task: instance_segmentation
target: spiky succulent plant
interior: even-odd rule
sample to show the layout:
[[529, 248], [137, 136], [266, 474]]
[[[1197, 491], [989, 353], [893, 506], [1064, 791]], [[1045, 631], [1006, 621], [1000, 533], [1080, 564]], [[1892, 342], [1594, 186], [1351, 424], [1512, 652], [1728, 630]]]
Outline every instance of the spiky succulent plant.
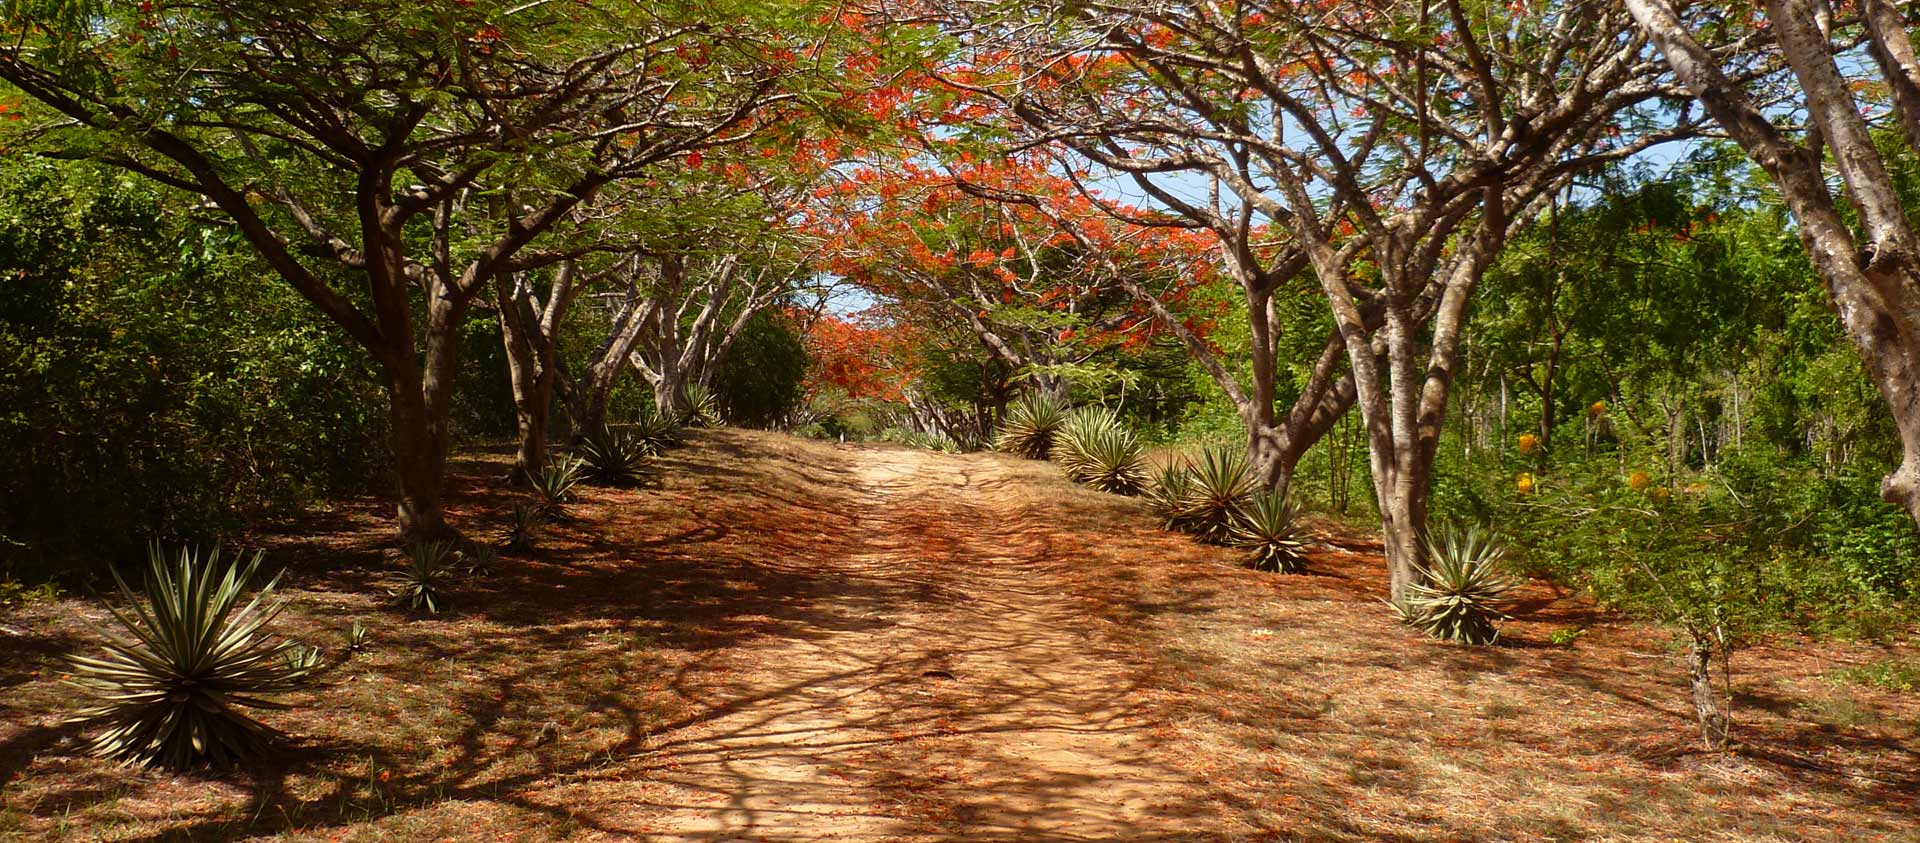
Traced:
[[627, 428], [626, 433], [640, 444], [649, 456], [657, 455], [681, 443], [681, 426], [673, 416], [650, 410], [643, 413]]
[[1088, 457], [1082, 444], [1107, 431], [1122, 429], [1122, 425], [1115, 414], [1107, 408], [1096, 406], [1077, 408], [1068, 413], [1055, 435], [1051, 451], [1051, 458], [1062, 466], [1070, 477], [1074, 477], [1087, 468]]
[[585, 477], [603, 483], [616, 486], [634, 486], [644, 482], [649, 474], [648, 448], [641, 440], [628, 433], [610, 431], [591, 437], [581, 443], [579, 452]]
[[1306, 558], [1304, 552], [1311, 540], [1300, 522], [1300, 509], [1283, 496], [1264, 491], [1253, 493], [1241, 509], [1233, 529], [1233, 543], [1249, 549], [1245, 563], [1258, 570], [1295, 574], [1306, 572]]
[[534, 537], [544, 520], [540, 513], [540, 507], [529, 504], [521, 503], [514, 506], [511, 519], [504, 543], [507, 549], [518, 551], [531, 550]]
[[1031, 459], [1045, 460], [1050, 458], [1057, 434], [1066, 420], [1068, 411], [1064, 402], [1050, 394], [1036, 391], [1028, 394], [1008, 409], [995, 441], [995, 449]]
[[1104, 492], [1129, 496], [1139, 494], [1150, 485], [1152, 478], [1142, 447], [1131, 432], [1116, 423], [1112, 425], [1098, 425], [1078, 433], [1068, 442], [1063, 439], [1063, 446], [1072, 451], [1068, 472], [1071, 479]]
[[1170, 520], [1170, 526], [1194, 535], [1204, 542], [1223, 545], [1231, 542], [1235, 523], [1254, 490], [1255, 483], [1248, 469], [1244, 451], [1229, 445], [1213, 445], [1205, 448], [1199, 461], [1192, 464], [1189, 489], [1178, 510]]
[[1154, 473], [1153, 482], [1144, 490], [1144, 496], [1155, 514], [1161, 518], [1164, 526], [1175, 530], [1177, 520], [1191, 491], [1193, 469], [1189, 460], [1183, 457], [1177, 457]]
[[452, 543], [440, 541], [416, 543], [408, 547], [404, 555], [405, 562], [398, 585], [393, 592], [395, 596], [414, 610], [424, 610], [431, 614], [437, 613], [447, 607], [446, 592], [455, 574], [460, 555]]
[[569, 514], [566, 506], [573, 500], [576, 488], [581, 480], [583, 462], [580, 458], [571, 456], [560, 456], [550, 460], [547, 465], [534, 480], [534, 490], [538, 499], [537, 510], [541, 517], [550, 521], [565, 521]]
[[688, 383], [682, 388], [681, 395], [684, 403], [683, 422], [686, 426], [699, 428], [717, 426], [721, 424], [721, 417], [717, 397], [709, 387], [699, 383]]
[[84, 741], [94, 754], [142, 764], [183, 770], [205, 763], [222, 766], [263, 754], [278, 733], [243, 713], [241, 707], [274, 709], [287, 707], [265, 698], [302, 689], [321, 666], [318, 651], [285, 639], [272, 639], [264, 630], [283, 608], [283, 602], [267, 603], [279, 579], [277, 575], [247, 601], [247, 586], [257, 573], [263, 555], [222, 565], [218, 548], [203, 558], [186, 548], [172, 558], [154, 544], [145, 576], [146, 606], [116, 570], [112, 575], [129, 610], [109, 609], [120, 628], [132, 638], [114, 637], [101, 658], [71, 656], [74, 683], [94, 699], [73, 715], [73, 722], [104, 729]]
[[1510, 617], [1504, 612], [1513, 585], [1499, 566], [1505, 550], [1476, 526], [1461, 530], [1449, 526], [1439, 542], [1428, 540], [1429, 565], [1421, 571], [1420, 581], [1413, 584], [1397, 610], [1404, 621], [1432, 637], [1470, 644], [1489, 644], [1498, 639], [1498, 624]]

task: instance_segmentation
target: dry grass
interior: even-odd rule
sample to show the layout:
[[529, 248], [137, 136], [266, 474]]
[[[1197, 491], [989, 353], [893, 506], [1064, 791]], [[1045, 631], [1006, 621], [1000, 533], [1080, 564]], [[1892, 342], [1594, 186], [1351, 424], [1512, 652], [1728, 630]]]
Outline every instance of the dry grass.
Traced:
[[[738, 431], [709, 431], [670, 455], [661, 490], [590, 490], [571, 524], [549, 527], [532, 555], [505, 554], [499, 574], [462, 584], [451, 614], [417, 619], [385, 599], [384, 509], [358, 501], [264, 542], [271, 562], [289, 565], [287, 630], [334, 651], [355, 617], [372, 629], [373, 645], [271, 723], [299, 737], [280, 763], [216, 778], [136, 772], [72, 754], [58, 654], [93, 647], [105, 613], [78, 599], [13, 611], [0, 676], [0, 840], [560, 840], [1386, 840], [1915, 840], [1920, 708], [1911, 693], [1833, 681], [1851, 667], [1914, 660], [1914, 648], [1785, 643], [1746, 654], [1735, 666], [1741, 751], [1725, 758], [1696, 754], [1684, 683], [1662, 632], [1610, 618], [1536, 585], [1498, 648], [1470, 649], [1415, 639], [1390, 620], [1375, 548], [1348, 536], [1315, 554], [1313, 576], [1283, 577], [1234, 568], [1227, 552], [1154, 530], [1138, 503], [1070, 488], [1050, 466], [997, 455], [944, 456], [889, 448], [847, 448]], [[455, 517], [476, 535], [505, 526], [513, 499], [497, 488], [498, 460], [462, 461]], [[1588, 628], [1570, 648], [1549, 644], [1553, 631]]]

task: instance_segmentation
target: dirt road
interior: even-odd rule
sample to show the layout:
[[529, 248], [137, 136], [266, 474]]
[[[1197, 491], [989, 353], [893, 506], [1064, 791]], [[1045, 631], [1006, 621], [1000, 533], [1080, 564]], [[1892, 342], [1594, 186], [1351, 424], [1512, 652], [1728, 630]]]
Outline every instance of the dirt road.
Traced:
[[926, 838], [978, 841], [1206, 840], [1209, 806], [1194, 784], [1156, 758], [1156, 717], [1139, 692], [1140, 666], [1060, 585], [1063, 567], [1076, 564], [1075, 547], [1059, 542], [1047, 514], [995, 456], [968, 460], [900, 448], [816, 449], [815, 479], [840, 488], [811, 527], [782, 537], [798, 554], [781, 562], [841, 584], [793, 614], [789, 636], [775, 633], [737, 654], [741, 664], [759, 666], [704, 700], [717, 715], [659, 737], [653, 747], [650, 803], [679, 806], [646, 822], [661, 840], [890, 841]]

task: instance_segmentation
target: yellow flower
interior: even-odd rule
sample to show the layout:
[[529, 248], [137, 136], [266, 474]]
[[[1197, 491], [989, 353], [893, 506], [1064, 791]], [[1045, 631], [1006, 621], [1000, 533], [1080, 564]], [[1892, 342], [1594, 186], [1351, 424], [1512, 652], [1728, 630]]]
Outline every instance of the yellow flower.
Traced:
[[1607, 409], [1606, 402], [1603, 400], [1592, 403], [1588, 410], [1590, 417], [1598, 417], [1604, 414]]
[[1645, 491], [1652, 483], [1650, 475], [1646, 471], [1636, 470], [1629, 474], [1627, 483], [1630, 488], [1636, 491]]
[[1524, 495], [1529, 495], [1535, 490], [1535, 482], [1532, 474], [1528, 472], [1521, 472], [1516, 479], [1516, 489], [1519, 494]]
[[1518, 440], [1518, 447], [1522, 454], [1530, 454], [1534, 452], [1539, 445], [1539, 438], [1533, 434], [1522, 434]]
[[1665, 502], [1669, 499], [1670, 495], [1669, 491], [1663, 487], [1653, 489], [1649, 494], [1651, 498], [1658, 502]]

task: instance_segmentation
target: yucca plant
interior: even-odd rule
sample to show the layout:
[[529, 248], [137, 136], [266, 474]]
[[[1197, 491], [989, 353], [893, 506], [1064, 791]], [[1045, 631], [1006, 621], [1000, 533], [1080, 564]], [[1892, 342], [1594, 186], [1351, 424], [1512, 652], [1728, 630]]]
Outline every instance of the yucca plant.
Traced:
[[1093, 406], [1080, 408], [1068, 413], [1055, 435], [1051, 451], [1053, 460], [1060, 464], [1069, 476], [1076, 478], [1091, 467], [1092, 460], [1087, 453], [1085, 444], [1106, 432], [1122, 429], [1121, 423], [1111, 411], [1103, 407]]
[[1186, 501], [1191, 492], [1193, 469], [1190, 462], [1184, 458], [1176, 458], [1155, 473], [1153, 481], [1144, 491], [1144, 496], [1155, 514], [1161, 518], [1164, 526], [1176, 530], [1178, 517], [1183, 510]]
[[522, 503], [514, 505], [512, 517], [504, 543], [507, 549], [518, 551], [531, 550], [534, 536], [543, 522], [539, 507]]
[[1031, 459], [1045, 460], [1050, 458], [1055, 439], [1068, 414], [1066, 403], [1050, 394], [1039, 392], [1031, 392], [1008, 409], [995, 441], [996, 449]]
[[564, 521], [568, 516], [567, 505], [573, 500], [576, 487], [580, 484], [583, 463], [578, 457], [560, 456], [550, 460], [547, 465], [535, 479], [534, 490], [538, 498], [537, 511], [542, 518], [551, 521]]
[[285, 639], [270, 639], [264, 630], [285, 606], [284, 602], [267, 603], [278, 581], [278, 574], [247, 601], [247, 586], [259, 569], [262, 553], [223, 566], [218, 548], [203, 558], [185, 547], [172, 559], [157, 545], [152, 545], [145, 580], [147, 607], [116, 570], [112, 575], [130, 610], [108, 609], [129, 638], [113, 637], [103, 658], [69, 657], [75, 672], [70, 682], [93, 696], [93, 702], [75, 713], [71, 721], [105, 729], [84, 742], [92, 753], [133, 763], [183, 770], [204, 763], [222, 766], [263, 754], [278, 733], [241, 712], [240, 707], [279, 709], [288, 707], [265, 698], [305, 687], [320, 665], [319, 652]]
[[398, 587], [392, 593], [414, 610], [423, 610], [435, 615], [447, 606], [446, 591], [455, 574], [460, 555], [452, 543], [441, 541], [417, 543], [408, 547], [405, 553], [405, 564]]
[[1223, 545], [1231, 542], [1235, 523], [1254, 490], [1255, 485], [1242, 450], [1229, 445], [1213, 445], [1205, 448], [1198, 463], [1192, 463], [1187, 494], [1170, 521], [1170, 526], [1191, 533], [1204, 542]]
[[1075, 453], [1074, 466], [1068, 471], [1072, 479], [1104, 492], [1129, 496], [1140, 494], [1153, 480], [1142, 447], [1132, 433], [1117, 424], [1098, 427], [1080, 433], [1071, 445]]
[[1258, 570], [1293, 574], [1306, 573], [1305, 547], [1311, 542], [1299, 519], [1300, 509], [1283, 496], [1262, 491], [1252, 494], [1241, 509], [1232, 534], [1234, 544], [1249, 548], [1245, 563]]
[[681, 427], [677, 420], [670, 416], [653, 410], [649, 410], [641, 414], [633, 424], [629, 425], [626, 433], [639, 443], [647, 455], [655, 456], [681, 443]]
[[579, 452], [585, 477], [613, 486], [630, 486], [642, 484], [649, 473], [647, 446], [640, 440], [629, 434], [609, 431], [589, 438], [581, 444]]
[[681, 391], [685, 409], [683, 414], [684, 424], [690, 427], [713, 427], [721, 424], [721, 420], [717, 397], [709, 387], [699, 383], [687, 383]]
[[1469, 644], [1491, 644], [1498, 638], [1498, 624], [1510, 617], [1504, 612], [1513, 585], [1499, 566], [1505, 549], [1476, 527], [1460, 530], [1448, 527], [1441, 542], [1428, 541], [1429, 565], [1421, 571], [1421, 581], [1412, 584], [1403, 603], [1396, 607], [1403, 621], [1433, 637]]

